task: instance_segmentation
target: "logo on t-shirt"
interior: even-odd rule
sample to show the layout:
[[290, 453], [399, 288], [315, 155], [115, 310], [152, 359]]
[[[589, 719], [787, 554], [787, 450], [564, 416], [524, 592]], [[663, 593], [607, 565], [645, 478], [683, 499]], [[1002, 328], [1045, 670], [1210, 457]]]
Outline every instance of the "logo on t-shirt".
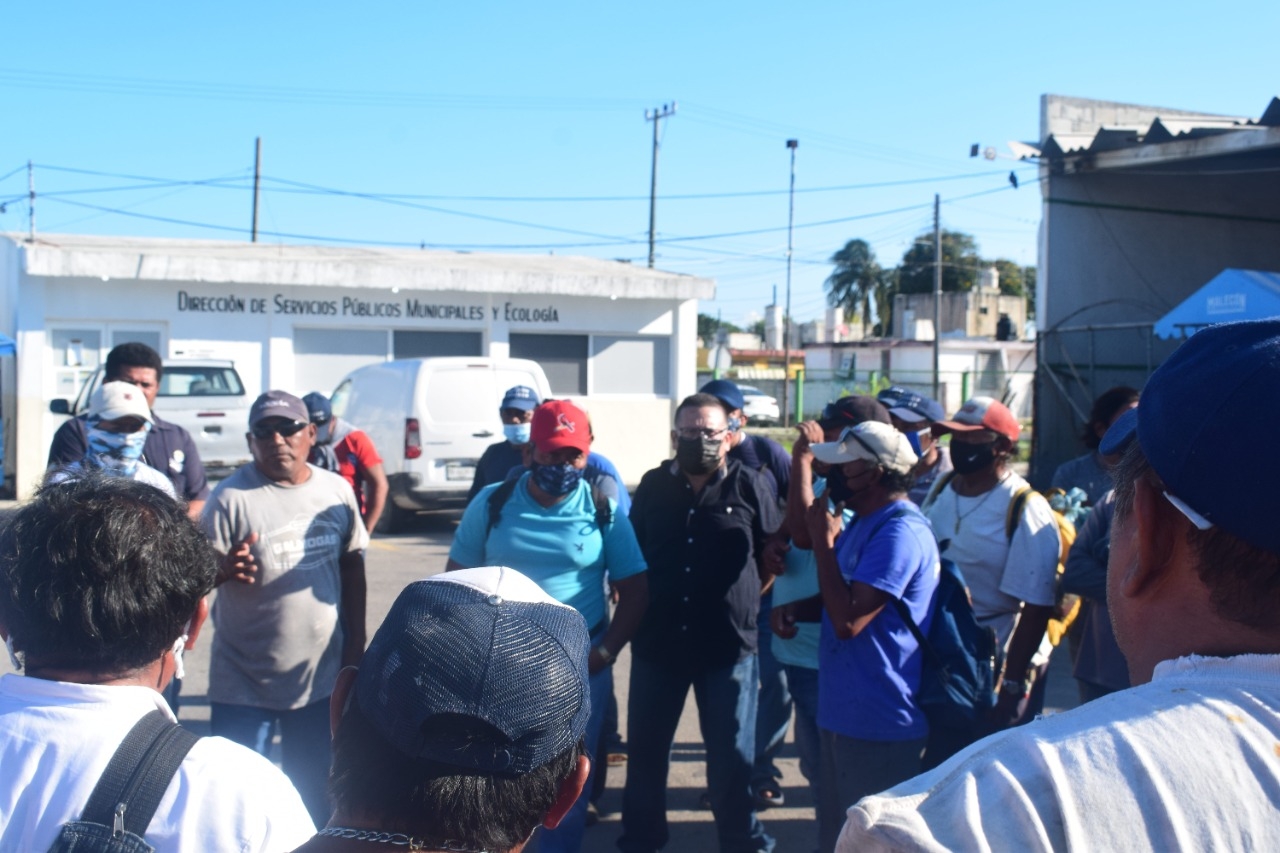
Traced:
[[306, 571], [335, 566], [340, 553], [346, 530], [322, 513], [317, 516], [298, 515], [282, 527], [268, 533], [264, 537], [264, 547], [281, 571], [294, 569]]

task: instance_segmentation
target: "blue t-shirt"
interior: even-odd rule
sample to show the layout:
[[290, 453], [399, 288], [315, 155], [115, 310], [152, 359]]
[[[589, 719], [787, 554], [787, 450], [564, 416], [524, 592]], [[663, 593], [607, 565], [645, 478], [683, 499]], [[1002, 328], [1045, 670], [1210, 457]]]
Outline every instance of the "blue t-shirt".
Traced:
[[[929, 731], [926, 719], [913, 700], [920, 684], [923, 653], [891, 602], [887, 604], [857, 637], [839, 641], [828, 615], [824, 613], [820, 646], [818, 723], [822, 728], [852, 738], [875, 741], [899, 741], [925, 737]], [[928, 632], [940, 571], [938, 549], [929, 523], [911, 503], [899, 500], [859, 520], [843, 531], [834, 548], [842, 576], [848, 582], [859, 581], [902, 599], [922, 632]]]
[[[807, 599], [820, 594], [816, 560], [812, 550], [799, 548], [794, 545], [785, 554], [785, 572], [775, 580], [772, 592], [774, 606]], [[775, 658], [785, 664], [818, 670], [821, 627], [818, 622], [796, 622], [797, 633], [795, 637], [787, 640], [774, 634], [771, 639], [771, 650]], [[821, 495], [826, 489], [826, 479], [816, 475], [812, 486], [814, 495]], [[844, 524], [847, 528], [855, 515], [849, 510], [844, 511]]]
[[466, 508], [448, 556], [465, 567], [500, 565], [515, 568], [536, 582], [549, 596], [580, 611], [590, 628], [603, 621], [605, 614], [604, 579], [621, 580], [645, 571], [647, 567], [628, 517], [620, 513], [611, 499], [612, 519], [601, 536], [590, 486], [583, 481], [571, 495], [547, 508], [537, 503], [528, 492], [528, 472], [521, 477], [501, 512], [499, 524], [490, 531], [488, 497], [500, 484], [487, 485]]

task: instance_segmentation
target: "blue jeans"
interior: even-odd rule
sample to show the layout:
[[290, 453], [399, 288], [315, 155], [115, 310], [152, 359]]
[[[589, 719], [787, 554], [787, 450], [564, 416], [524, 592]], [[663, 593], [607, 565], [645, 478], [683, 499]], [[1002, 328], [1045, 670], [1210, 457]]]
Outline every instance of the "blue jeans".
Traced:
[[818, 670], [790, 664], [784, 664], [789, 690], [795, 704], [795, 742], [801, 773], [810, 784], [815, 804], [818, 800], [820, 757], [821, 744], [817, 721], [818, 705]]
[[281, 734], [282, 769], [299, 793], [316, 826], [324, 827], [332, 813], [327, 793], [331, 753], [329, 717], [329, 701], [327, 697], [302, 708], [289, 710], [277, 710], [214, 702], [210, 704], [211, 714], [211, 735], [227, 738], [269, 758], [277, 723]]
[[[586, 746], [591, 761], [590, 774], [577, 801], [555, 830], [539, 829], [532, 843], [524, 848], [531, 853], [578, 853], [582, 846], [586, 816], [595, 777], [605, 758], [600, 754], [598, 763], [596, 754], [610, 697], [613, 689], [612, 667], [606, 667], [589, 678], [591, 710], [585, 735]], [[592, 640], [593, 644], [599, 641], [597, 637]]]
[[695, 672], [675, 661], [667, 666], [633, 654], [628, 712], [628, 765], [622, 817], [623, 831], [617, 846], [626, 853], [653, 853], [666, 845], [669, 835], [666, 814], [666, 799], [671, 747], [690, 686], [694, 690], [702, 736], [705, 743], [709, 794], [721, 853], [771, 853], [775, 844], [754, 813], [750, 785], [754, 754], [758, 666], [754, 654], [731, 666]]
[[792, 697], [789, 691], [786, 671], [772, 654], [772, 631], [770, 626], [771, 596], [767, 595], [762, 598], [758, 619], [759, 643], [759, 690], [755, 740], [755, 755], [752, 779], [753, 789], [757, 789], [764, 783], [776, 788], [782, 773], [774, 761], [784, 741], [792, 716]]

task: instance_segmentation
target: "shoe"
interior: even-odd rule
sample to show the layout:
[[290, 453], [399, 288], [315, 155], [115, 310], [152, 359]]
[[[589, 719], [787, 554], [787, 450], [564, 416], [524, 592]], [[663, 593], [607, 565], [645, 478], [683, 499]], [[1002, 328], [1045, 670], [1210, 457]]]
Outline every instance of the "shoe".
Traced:
[[754, 806], [756, 810], [765, 810], [776, 807], [782, 807], [785, 803], [785, 794], [777, 783], [773, 781], [768, 781], [755, 786], [753, 793]]

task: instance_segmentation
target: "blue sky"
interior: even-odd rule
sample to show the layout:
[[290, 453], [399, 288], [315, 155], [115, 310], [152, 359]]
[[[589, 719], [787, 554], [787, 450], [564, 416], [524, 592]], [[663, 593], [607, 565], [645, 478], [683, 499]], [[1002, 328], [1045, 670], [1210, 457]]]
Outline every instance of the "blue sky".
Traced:
[[[820, 313], [829, 256], [849, 239], [862, 236], [891, 265], [930, 224], [933, 194], [941, 193], [943, 226], [973, 233], [984, 256], [1034, 264], [1039, 197], [1033, 168], [1006, 160], [970, 160], [968, 148], [1037, 138], [1042, 92], [1257, 117], [1280, 88], [1275, 42], [1280, 6], [1272, 0], [1214, 5], [1079, 2], [1071, 4], [852, 3], [429, 3], [5, 4], [6, 50], [0, 56], [0, 176], [35, 161], [38, 231], [248, 240], [254, 137], [262, 136], [264, 189], [260, 223], [264, 241], [413, 245], [646, 260], [651, 132], [643, 111], [674, 100], [679, 111], [662, 125], [658, 213], [658, 267], [717, 279], [717, 299], [701, 309], [742, 324], [784, 288], [789, 137], [798, 138], [792, 303], [797, 321]], [[25, 200], [0, 213], [0, 230], [26, 231]], [[0, 180], [0, 201], [26, 195], [26, 169]], [[1012, 167], [1024, 181], [1017, 191], [1007, 185]]]

